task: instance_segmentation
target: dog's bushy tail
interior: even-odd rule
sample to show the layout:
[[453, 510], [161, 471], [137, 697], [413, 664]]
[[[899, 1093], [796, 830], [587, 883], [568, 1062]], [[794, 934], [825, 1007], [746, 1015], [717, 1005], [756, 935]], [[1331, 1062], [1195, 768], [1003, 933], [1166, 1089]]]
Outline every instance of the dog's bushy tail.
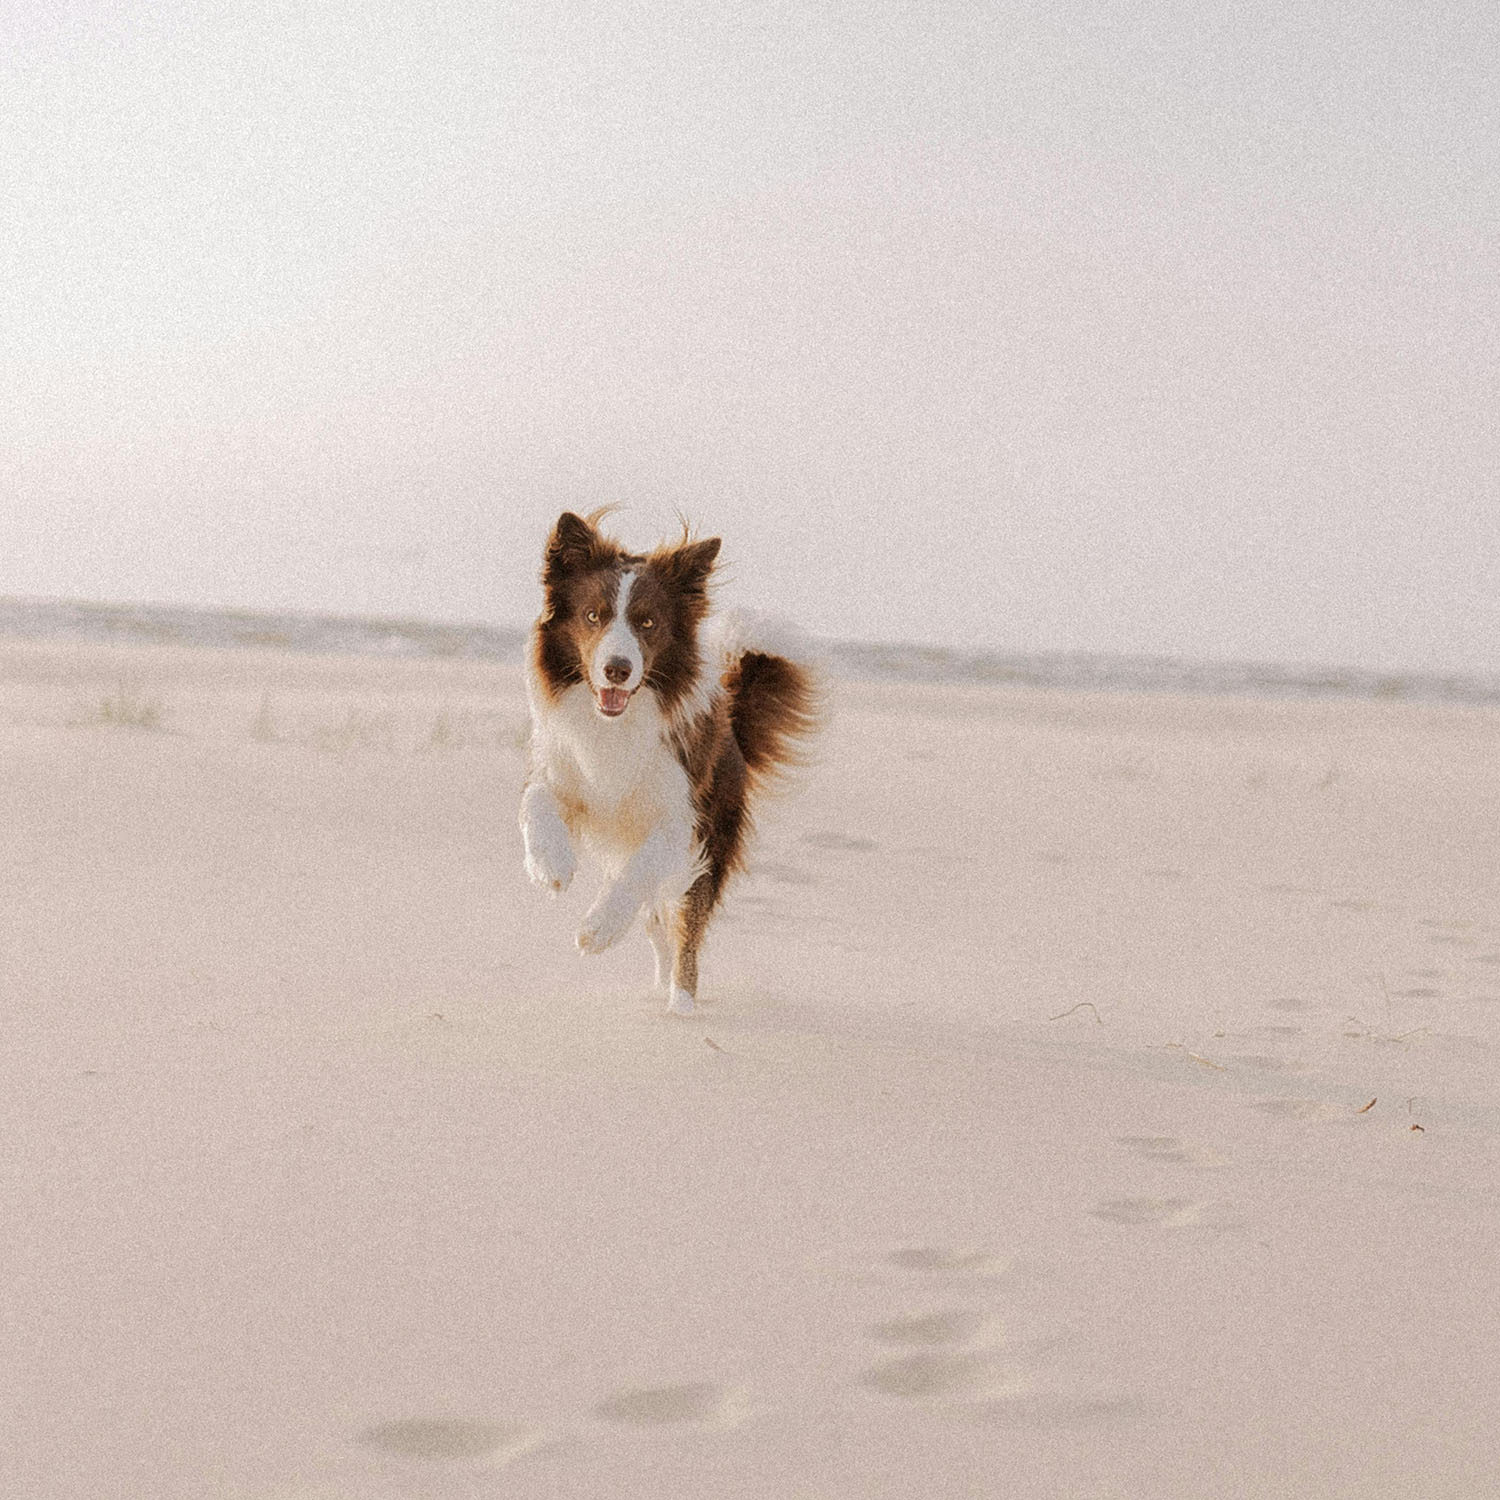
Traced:
[[722, 682], [729, 696], [731, 729], [752, 779], [760, 783], [807, 762], [810, 741], [821, 719], [822, 690], [820, 673], [809, 644], [790, 626], [738, 612], [725, 620], [719, 644], [724, 666]]

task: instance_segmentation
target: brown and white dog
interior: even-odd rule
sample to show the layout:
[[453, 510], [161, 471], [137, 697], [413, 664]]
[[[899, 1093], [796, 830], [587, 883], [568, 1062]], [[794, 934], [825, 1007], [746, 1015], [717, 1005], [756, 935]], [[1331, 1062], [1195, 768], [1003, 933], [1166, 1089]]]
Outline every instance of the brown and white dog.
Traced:
[[700, 944], [728, 877], [743, 863], [753, 794], [774, 774], [799, 760], [799, 744], [815, 728], [816, 688], [810, 667], [769, 643], [770, 629], [748, 627], [745, 618], [711, 619], [708, 587], [720, 540], [688, 541], [636, 555], [599, 531], [597, 511], [586, 518], [564, 512], [547, 542], [542, 578], [546, 604], [531, 633], [527, 678], [532, 725], [531, 765], [520, 812], [527, 873], [535, 884], [555, 894], [568, 888], [576, 869], [575, 840], [597, 857], [608, 877], [576, 936], [580, 950], [597, 954], [619, 940], [641, 910], [656, 957], [656, 979], [673, 1013], [693, 1012]]

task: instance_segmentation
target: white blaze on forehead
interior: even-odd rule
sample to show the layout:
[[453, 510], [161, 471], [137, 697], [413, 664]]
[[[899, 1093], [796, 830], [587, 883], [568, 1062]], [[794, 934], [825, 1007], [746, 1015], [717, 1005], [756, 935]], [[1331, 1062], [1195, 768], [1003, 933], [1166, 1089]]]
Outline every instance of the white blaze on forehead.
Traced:
[[635, 574], [633, 570], [627, 570], [622, 573], [617, 589], [616, 597], [614, 603], [614, 617], [616, 622], [622, 622], [626, 614], [629, 597], [634, 584]]
[[[636, 575], [633, 570], [625, 570], [620, 577], [613, 608], [613, 617], [609, 627], [595, 648], [590, 673], [592, 686], [597, 690], [616, 685], [632, 692], [640, 683], [643, 666], [643, 659], [639, 643], [626, 618], [627, 605]], [[624, 683], [611, 684], [604, 674], [605, 664], [613, 657], [622, 657], [630, 663], [630, 675]]]

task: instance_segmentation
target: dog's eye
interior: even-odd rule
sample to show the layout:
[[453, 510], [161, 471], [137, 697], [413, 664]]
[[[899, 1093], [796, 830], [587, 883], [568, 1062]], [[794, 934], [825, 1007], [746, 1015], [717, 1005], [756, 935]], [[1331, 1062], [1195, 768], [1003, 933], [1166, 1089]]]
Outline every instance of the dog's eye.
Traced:
[[639, 628], [644, 631], [649, 631], [653, 629], [655, 624], [654, 620], [649, 617], [641, 620]]
[[598, 624], [600, 620], [599, 611], [591, 609], [586, 613], [586, 620], [592, 624]]

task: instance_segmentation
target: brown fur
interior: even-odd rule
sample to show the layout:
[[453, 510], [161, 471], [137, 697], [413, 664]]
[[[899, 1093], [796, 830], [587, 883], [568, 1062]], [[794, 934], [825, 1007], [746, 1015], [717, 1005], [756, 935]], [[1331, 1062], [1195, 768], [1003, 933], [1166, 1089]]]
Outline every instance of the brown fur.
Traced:
[[782, 656], [747, 649], [726, 672], [724, 682], [731, 705], [731, 728], [751, 775], [760, 778], [803, 762], [802, 746], [818, 726], [817, 691], [806, 669]]

